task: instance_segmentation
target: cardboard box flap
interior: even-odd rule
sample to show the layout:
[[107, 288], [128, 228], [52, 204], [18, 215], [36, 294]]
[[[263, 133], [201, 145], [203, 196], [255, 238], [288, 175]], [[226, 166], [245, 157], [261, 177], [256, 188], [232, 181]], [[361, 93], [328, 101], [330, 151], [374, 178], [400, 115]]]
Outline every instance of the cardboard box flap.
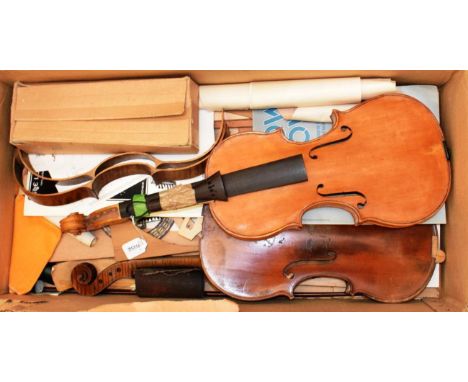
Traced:
[[189, 81], [188, 77], [180, 78], [87, 82], [81, 83], [56, 83], [27, 85], [19, 82], [15, 84], [15, 97], [12, 118], [16, 121], [67, 121], [132, 119], [182, 115], [185, 111], [186, 97]]

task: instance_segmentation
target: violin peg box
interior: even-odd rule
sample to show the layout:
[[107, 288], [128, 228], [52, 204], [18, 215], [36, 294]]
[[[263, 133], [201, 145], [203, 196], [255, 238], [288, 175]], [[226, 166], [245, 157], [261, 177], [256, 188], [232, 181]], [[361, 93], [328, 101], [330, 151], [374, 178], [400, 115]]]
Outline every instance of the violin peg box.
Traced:
[[167, 298], [183, 298], [196, 299], [204, 297], [204, 279], [203, 270], [196, 268], [140, 268], [135, 271], [135, 276], [136, 294], [140, 297]]
[[145, 79], [64, 83], [29, 84], [19, 82], [15, 82], [11, 112], [10, 143], [25, 151], [42, 154], [59, 153], [107, 153], [127, 151], [136, 151], [156, 153], [196, 153], [198, 149], [198, 113], [198, 85], [188, 77], [175, 78]]

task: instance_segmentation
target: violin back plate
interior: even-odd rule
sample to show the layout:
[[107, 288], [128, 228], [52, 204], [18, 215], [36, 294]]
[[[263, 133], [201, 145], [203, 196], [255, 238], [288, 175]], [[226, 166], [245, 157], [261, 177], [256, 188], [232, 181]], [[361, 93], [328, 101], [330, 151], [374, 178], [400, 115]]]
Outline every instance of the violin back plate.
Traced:
[[218, 171], [222, 174], [281, 159], [302, 153], [309, 181], [232, 197], [227, 201], [216, 201], [209, 203], [214, 218], [225, 231], [236, 237], [251, 240], [269, 237], [287, 229], [297, 229], [301, 227], [301, 218], [305, 211], [315, 207], [326, 206], [342, 208], [353, 214], [356, 224], [375, 224], [392, 228], [404, 227], [423, 222], [436, 213], [446, 200], [450, 187], [450, 164], [446, 154], [442, 131], [435, 117], [422, 103], [407, 95], [385, 95], [367, 101], [345, 112], [333, 111], [334, 126], [327, 134], [309, 142], [301, 143], [288, 141], [280, 131], [270, 134], [252, 132], [235, 135], [227, 139], [214, 150], [207, 163], [206, 176]]
[[346, 281], [350, 295], [361, 294], [378, 301], [395, 303], [410, 300], [423, 291], [430, 279], [434, 270], [435, 262], [432, 256], [432, 243], [433, 227], [429, 225], [418, 225], [406, 228], [392, 229], [376, 226], [366, 226], [358, 227], [346, 225], [337, 226], [309, 225], [300, 230], [288, 230], [264, 240], [254, 241], [239, 240], [229, 235], [216, 224], [208, 208], [205, 206], [201, 246], [201, 262], [206, 276], [215, 287], [231, 297], [243, 300], [262, 300], [280, 295], [292, 298], [294, 289], [300, 282], [310, 278], [323, 277], [337, 278]]

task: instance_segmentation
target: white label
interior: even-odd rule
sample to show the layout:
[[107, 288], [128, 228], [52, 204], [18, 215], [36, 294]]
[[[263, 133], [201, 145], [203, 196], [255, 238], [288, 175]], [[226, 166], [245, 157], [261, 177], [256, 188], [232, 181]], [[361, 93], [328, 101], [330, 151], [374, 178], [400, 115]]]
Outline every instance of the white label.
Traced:
[[122, 249], [126, 256], [129, 260], [133, 259], [133, 258], [142, 254], [145, 252], [148, 244], [147, 243], [144, 239], [140, 238], [136, 238], [132, 240], [127, 242], [122, 245]]

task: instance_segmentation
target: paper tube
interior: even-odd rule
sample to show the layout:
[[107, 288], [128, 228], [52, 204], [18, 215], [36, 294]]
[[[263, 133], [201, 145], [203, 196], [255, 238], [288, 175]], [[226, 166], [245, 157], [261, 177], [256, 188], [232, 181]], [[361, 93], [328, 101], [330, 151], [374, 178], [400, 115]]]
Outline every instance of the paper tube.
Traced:
[[396, 82], [389, 79], [362, 79], [361, 82], [361, 100], [369, 99], [380, 95], [385, 94], [396, 92]]
[[394, 92], [396, 88], [395, 82], [389, 79], [361, 79], [357, 77], [349, 78], [317, 79], [257, 82], [226, 85], [212, 85], [200, 86], [200, 108], [217, 111], [226, 110], [239, 110], [252, 109], [305, 107], [334, 105], [358, 103], [365, 99], [370, 98], [376, 95]]

